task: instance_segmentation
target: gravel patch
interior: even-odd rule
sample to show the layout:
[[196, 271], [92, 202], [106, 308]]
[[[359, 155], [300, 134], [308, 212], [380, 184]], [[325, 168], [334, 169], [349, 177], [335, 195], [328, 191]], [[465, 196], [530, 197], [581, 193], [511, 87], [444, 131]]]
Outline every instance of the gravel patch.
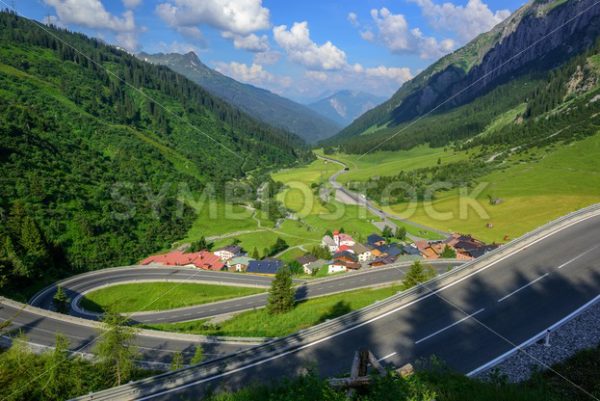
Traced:
[[550, 334], [550, 346], [544, 345], [544, 339], [525, 347], [523, 351], [518, 351], [505, 360], [485, 371], [479, 373], [476, 378], [487, 380], [491, 375], [504, 374], [510, 382], [519, 382], [528, 379], [534, 371], [544, 370], [548, 367], [569, 358], [579, 351], [585, 349], [592, 348], [600, 344], [600, 302], [596, 302], [580, 314], [557, 329]]

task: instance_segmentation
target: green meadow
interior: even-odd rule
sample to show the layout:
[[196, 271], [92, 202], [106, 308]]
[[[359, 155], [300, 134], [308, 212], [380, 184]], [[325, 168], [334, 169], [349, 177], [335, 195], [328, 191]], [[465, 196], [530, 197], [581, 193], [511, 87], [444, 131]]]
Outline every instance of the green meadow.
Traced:
[[260, 293], [266, 290], [257, 288], [189, 283], [170, 282], [123, 284], [102, 288], [88, 293], [81, 299], [80, 304], [86, 310], [100, 313], [110, 310], [117, 313], [122, 313], [152, 311], [165, 310], [208, 303]]
[[[477, 196], [464, 198], [477, 203], [462, 202], [462, 207], [466, 212], [461, 213], [461, 203], [458, 191], [440, 192], [436, 199], [428, 206], [441, 214], [451, 213], [447, 216], [435, 216], [421, 203], [415, 213], [406, 214], [406, 204], [392, 205], [388, 209], [414, 221], [448, 231], [455, 231], [472, 234], [488, 242], [505, 242], [563, 215], [600, 201], [600, 135], [597, 135], [577, 142], [534, 150], [511, 157], [505, 163], [509, 167], [499, 169], [477, 180], [484, 188]], [[488, 196], [501, 199], [501, 204], [491, 205]], [[479, 205], [477, 210], [469, 206], [471, 204]]]
[[347, 292], [311, 299], [299, 302], [292, 311], [278, 315], [269, 315], [265, 308], [240, 313], [230, 319], [216, 325], [207, 324], [207, 320], [202, 320], [178, 323], [144, 325], [145, 328], [205, 335], [224, 336], [265, 337], [277, 337], [284, 336], [340, 316], [391, 296], [401, 290], [400, 285], [376, 289], [370, 289]]

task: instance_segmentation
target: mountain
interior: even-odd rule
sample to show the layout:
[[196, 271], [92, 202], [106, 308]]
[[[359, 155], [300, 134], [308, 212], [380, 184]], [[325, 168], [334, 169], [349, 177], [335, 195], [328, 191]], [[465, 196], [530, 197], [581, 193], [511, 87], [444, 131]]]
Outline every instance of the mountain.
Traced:
[[341, 129], [341, 125], [315, 112], [307, 107], [263, 89], [247, 84], [241, 83], [214, 70], [203, 64], [193, 51], [183, 55], [176, 53], [162, 54], [164, 53], [152, 54], [142, 53], [138, 54], [139, 58], [150, 63], [164, 65], [194, 81], [212, 94], [239, 108], [254, 117], [266, 123], [289, 131], [311, 143], [330, 137]]
[[[583, 85], [585, 92], [580, 87], [579, 79], [595, 81], [597, 67], [596, 54], [600, 29], [600, 6], [592, 0], [534, 0], [526, 4], [490, 31], [479, 36], [462, 48], [442, 58], [403, 86], [386, 102], [364, 114], [334, 137], [324, 142], [325, 145], [340, 145], [346, 152], [358, 153], [382, 149], [388, 150], [405, 149], [425, 143], [435, 146], [443, 146], [453, 143], [467, 146], [479, 143], [504, 140], [525, 140], [542, 126], [547, 130], [551, 121], [555, 121], [554, 127], [560, 129], [557, 119], [578, 121], [581, 125], [581, 116], [586, 113], [585, 108], [566, 107], [559, 113], [550, 113], [576, 95], [583, 95], [595, 88], [595, 84]], [[494, 136], [480, 135], [496, 120], [511, 115], [514, 119], [503, 122]]]
[[308, 105], [309, 108], [329, 119], [343, 126], [346, 126], [359, 116], [386, 100], [386, 98], [380, 97], [367, 93], [359, 91], [342, 90]]
[[8, 276], [12, 283], [31, 283], [43, 277], [60, 276], [65, 269], [84, 270], [132, 263], [144, 256], [165, 248], [184, 236], [196, 216], [186, 200], [214, 190], [217, 197], [224, 192], [224, 183], [244, 178], [250, 170], [255, 178], [262, 169], [289, 165], [311, 156], [304, 142], [296, 136], [258, 121], [210, 94], [193, 82], [165, 67], [153, 65], [97, 40], [22, 18], [10, 12], [1, 12], [0, 17], [0, 164], [2, 174], [0, 186], [0, 288]]

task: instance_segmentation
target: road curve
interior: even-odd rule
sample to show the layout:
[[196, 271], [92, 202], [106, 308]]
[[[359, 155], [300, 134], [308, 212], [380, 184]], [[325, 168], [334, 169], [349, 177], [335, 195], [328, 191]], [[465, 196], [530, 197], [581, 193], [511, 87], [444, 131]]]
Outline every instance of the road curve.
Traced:
[[296, 374], [303, 367], [316, 363], [321, 375], [330, 376], [348, 371], [352, 361], [353, 351], [361, 347], [368, 347], [383, 361], [397, 366], [434, 355], [442, 359], [452, 368], [467, 373], [510, 350], [599, 297], [600, 285], [600, 207], [596, 207], [550, 224], [442, 277], [387, 300], [378, 305], [283, 339], [216, 361], [82, 397], [81, 400], [170, 399], [198, 398], [216, 386], [234, 389], [267, 377], [271, 380]]
[[[205, 271], [189, 268], [133, 266], [100, 270], [75, 276], [42, 290], [29, 301], [31, 305], [46, 309], [52, 309], [52, 298], [55, 292], [56, 285], [61, 285], [65, 290], [69, 298], [76, 302], [85, 293], [102, 287], [126, 283], [147, 281], [154, 282], [166, 281], [177, 282], [189, 282], [241, 286], [262, 287], [266, 290], [270, 285], [272, 278], [247, 274]], [[295, 297], [299, 300], [362, 288], [379, 286], [401, 281], [411, 262], [404, 262], [385, 268], [375, 268], [364, 271], [347, 273], [322, 280], [295, 280], [298, 285]], [[195, 320], [252, 309], [265, 307], [267, 298], [267, 293], [255, 295], [195, 306], [154, 312], [134, 313], [129, 316], [135, 323], [168, 323]], [[439, 273], [444, 273], [451, 267], [462, 264], [458, 261], [437, 261], [432, 264]], [[76, 307], [69, 312], [74, 316], [91, 319], [97, 319], [98, 315], [87, 313]]]

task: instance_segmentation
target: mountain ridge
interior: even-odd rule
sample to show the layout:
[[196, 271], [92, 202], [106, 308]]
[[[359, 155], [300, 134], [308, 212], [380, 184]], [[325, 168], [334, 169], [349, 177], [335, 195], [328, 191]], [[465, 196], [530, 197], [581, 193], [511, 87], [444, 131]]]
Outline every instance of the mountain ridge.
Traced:
[[310, 143], [325, 139], [337, 133], [342, 127], [338, 124], [305, 106], [291, 100], [250, 84], [239, 82], [207, 66], [200, 59], [193, 51], [185, 54], [175, 53], [161, 53], [151, 54], [142, 52], [137, 54], [137, 57], [151, 63], [164, 65], [185, 76], [199, 85], [212, 94], [237, 107], [254, 117], [270, 125], [292, 132]]
[[335, 136], [322, 142], [327, 145], [366, 142], [362, 134], [367, 131], [372, 135], [384, 137], [406, 124], [435, 110], [435, 114], [447, 112], [469, 103], [485, 95], [500, 85], [518, 77], [537, 72], [545, 73], [593, 45], [600, 31], [600, 7], [591, 0], [531, 0], [487, 33], [481, 34], [460, 49], [438, 60], [416, 77], [402, 86], [388, 101], [364, 114]]

